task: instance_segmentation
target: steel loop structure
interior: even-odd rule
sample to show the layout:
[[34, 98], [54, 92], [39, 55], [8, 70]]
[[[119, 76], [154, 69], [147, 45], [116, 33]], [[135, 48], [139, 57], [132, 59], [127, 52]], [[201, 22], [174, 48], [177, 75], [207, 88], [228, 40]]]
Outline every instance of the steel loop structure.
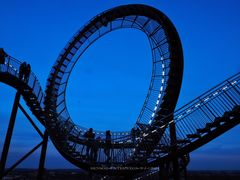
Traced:
[[[43, 149], [40, 162], [41, 169], [43, 169], [47, 143], [48, 134], [58, 151], [70, 162], [78, 167], [92, 172], [104, 174], [116, 174], [124, 172], [134, 175], [141, 172], [145, 173], [149, 171], [146, 167], [159, 167], [160, 172], [168, 172], [168, 176], [161, 175], [162, 179], [172, 177], [177, 180], [180, 176], [180, 170], [185, 170], [189, 160], [189, 153], [210, 141], [240, 123], [240, 73], [236, 74], [208, 91], [178, 110], [174, 112], [180, 91], [183, 72], [183, 56], [181, 43], [177, 31], [169, 19], [160, 11], [150, 6], [136, 4], [120, 6], [103, 12], [92, 19], [76, 33], [63, 50], [53, 66], [47, 81], [47, 86], [44, 93], [35, 75], [31, 72], [28, 83], [19, 78], [21, 62], [10, 56], [6, 58], [5, 63], [0, 65], [0, 81], [17, 89], [15, 100], [0, 164], [0, 178], [16, 167], [24, 159], [42, 145]], [[69, 78], [73, 69], [83, 53], [97, 40], [106, 34], [124, 28], [137, 29], [143, 32], [148, 38], [152, 53], [152, 75], [147, 95], [135, 124], [136, 132], [127, 131], [123, 132], [112, 132], [111, 146], [106, 145], [105, 132], [94, 131], [102, 140], [94, 139], [90, 141], [84, 137], [84, 133], [89, 129], [75, 124], [68, 111], [66, 103], [66, 92]], [[5, 172], [5, 166], [11, 137], [18, 106], [44, 140], [18, 162]], [[45, 134], [41, 133], [19, 102], [21, 94], [33, 114], [46, 128]], [[87, 154], [87, 147], [94, 149], [97, 156], [93, 161]], [[110, 149], [111, 161], [104, 152], [106, 148]], [[131, 167], [135, 167], [134, 171]]]
[[[48, 83], [46, 91], [46, 100], [45, 104], [50, 113], [53, 112], [58, 115], [58, 119], [55, 121], [72, 121], [71, 117], [67, 109], [66, 100], [65, 100], [68, 81], [71, 74], [71, 72], [83, 53], [97, 40], [106, 34], [119, 29], [126, 28], [132, 28], [140, 30], [147, 35], [150, 43], [152, 54], [152, 75], [147, 96], [141, 111], [135, 125], [144, 124], [144, 125], [153, 124], [158, 124], [162, 117], [166, 116], [174, 110], [180, 90], [183, 71], [183, 57], [181, 44], [177, 33], [174, 27], [168, 18], [158, 10], [145, 5], [126, 5], [111, 9], [98, 15], [91, 20], [82, 28], [76, 33], [63, 50], [52, 68], [51, 72], [48, 79]], [[112, 135], [120, 136], [128, 134], [122, 132], [117, 132]], [[79, 127], [80, 130], [85, 130], [87, 128]], [[143, 127], [139, 125], [139, 129]]]
[[[74, 67], [84, 52], [97, 40], [106, 34], [119, 29], [126, 28], [132, 28], [140, 30], [147, 35], [150, 43], [152, 54], [152, 76], [145, 102], [139, 116], [136, 121], [136, 125], [142, 132], [153, 126], [158, 126], [163, 123], [162, 118], [174, 111], [181, 85], [183, 70], [183, 57], [181, 44], [176, 30], [168, 18], [157, 9], [144, 5], [126, 5], [114, 8], [100, 14], [95, 17], [75, 34], [63, 50], [54, 65], [49, 76], [46, 92], [45, 105], [46, 113], [48, 116], [48, 126], [60, 132], [63, 127], [67, 128], [70, 145], [73, 141], [78, 142], [78, 146], [82, 145], [86, 145], [81, 139], [84, 132], [86, 132], [87, 128], [76, 126], [73, 121], [67, 109], [66, 100], [66, 90], [69, 78]], [[112, 142], [117, 143], [128, 144], [123, 153], [122, 146], [117, 145], [112, 147], [113, 155], [112, 160], [117, 159], [119, 153], [125, 154], [124, 162], [133, 155], [134, 146], [131, 141], [130, 132], [112, 132], [113, 135]], [[104, 132], [97, 132], [97, 134], [104, 137]], [[102, 163], [106, 164], [104, 158]], [[149, 148], [148, 153], [152, 152]], [[102, 143], [103, 148], [104, 150], [104, 143]], [[66, 137], [65, 134], [61, 135]], [[120, 148], [122, 152], [119, 152]]]

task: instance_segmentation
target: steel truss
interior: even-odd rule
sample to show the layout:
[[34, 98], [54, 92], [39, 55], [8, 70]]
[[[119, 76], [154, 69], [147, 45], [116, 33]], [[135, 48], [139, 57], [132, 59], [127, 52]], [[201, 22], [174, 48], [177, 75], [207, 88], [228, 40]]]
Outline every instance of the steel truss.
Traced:
[[[39, 163], [38, 174], [37, 178], [39, 179], [43, 179], [46, 154], [48, 141], [48, 133], [46, 129], [43, 133], [41, 131], [20, 103], [21, 94], [21, 90], [17, 90], [15, 97], [11, 114], [9, 123], [5, 139], [1, 156], [0, 167], [0, 178], [2, 178], [6, 176], [11, 172], [20, 164], [38, 149], [41, 148], [41, 151]], [[42, 139], [43, 140], [39, 143], [29, 151], [17, 161], [12, 165], [8, 168], [6, 168], [6, 164], [8, 157], [9, 152], [9, 148], [10, 146], [15, 123], [18, 110], [19, 108], [36, 131]]]

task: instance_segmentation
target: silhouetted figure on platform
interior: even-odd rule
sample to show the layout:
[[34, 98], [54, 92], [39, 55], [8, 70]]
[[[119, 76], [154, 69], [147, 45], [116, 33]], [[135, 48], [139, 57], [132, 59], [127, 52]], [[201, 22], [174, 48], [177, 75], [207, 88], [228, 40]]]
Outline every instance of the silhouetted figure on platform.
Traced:
[[1, 70], [2, 65], [6, 64], [5, 63], [5, 59], [7, 56], [7, 55], [2, 47], [1, 49], [0, 47], [0, 72]]
[[92, 148], [93, 148], [93, 159], [90, 159], [95, 162], [97, 161], [97, 160], [99, 148], [101, 142], [101, 138], [102, 137], [98, 136], [95, 141]]
[[25, 75], [27, 64], [25, 61], [20, 65], [19, 72], [19, 78], [20, 80], [24, 80], [25, 79]]
[[25, 82], [28, 83], [31, 71], [31, 67], [30, 64], [27, 64], [26, 68], [25, 77]]
[[[86, 142], [87, 146], [86, 153], [87, 158], [93, 159], [94, 150], [93, 149], [93, 142], [95, 141], [93, 141], [95, 137], [95, 133], [93, 133], [93, 129], [91, 127], [84, 135], [84, 136], [87, 140], [87, 144]], [[90, 150], [90, 154], [89, 156], [89, 152]]]
[[111, 159], [110, 153], [111, 145], [111, 134], [110, 130], [107, 130], [106, 133], [106, 137], [105, 142], [106, 148], [105, 146], [104, 153], [106, 154], [107, 158], [107, 160], [108, 164]]
[[133, 144], [137, 143], [136, 142], [136, 137], [137, 131], [136, 127], [135, 127], [131, 129], [131, 136]]
[[23, 82], [28, 83], [31, 71], [31, 67], [30, 64], [25, 63], [27, 62], [23, 62], [20, 66], [19, 75], [19, 79], [25, 81]]

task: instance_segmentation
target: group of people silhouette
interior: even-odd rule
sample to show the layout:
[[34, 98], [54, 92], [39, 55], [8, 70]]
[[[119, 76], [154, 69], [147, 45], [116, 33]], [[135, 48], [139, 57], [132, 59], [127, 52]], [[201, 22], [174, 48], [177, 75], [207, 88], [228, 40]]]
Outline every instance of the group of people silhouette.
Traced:
[[[23, 82], [28, 83], [31, 71], [31, 67], [30, 64], [25, 63], [27, 62], [24, 62], [20, 65], [19, 72], [19, 79], [25, 81]], [[2, 47], [1, 49], [0, 47], [0, 72], [3, 64], [4, 65], [6, 62], [6, 57], [8, 57], [8, 56]]]
[[[84, 137], [87, 140], [86, 145], [87, 143], [86, 154], [87, 158], [91, 160], [92, 161], [96, 162], [97, 160], [99, 148], [100, 141], [102, 140], [100, 136], [98, 136], [95, 140], [95, 133], [93, 132], [93, 128], [90, 128], [86, 133], [85, 131]], [[110, 130], [107, 130], [106, 132], [105, 145], [104, 152], [107, 157], [107, 158], [106, 162], [110, 162], [111, 158], [110, 154], [111, 144], [111, 134]]]

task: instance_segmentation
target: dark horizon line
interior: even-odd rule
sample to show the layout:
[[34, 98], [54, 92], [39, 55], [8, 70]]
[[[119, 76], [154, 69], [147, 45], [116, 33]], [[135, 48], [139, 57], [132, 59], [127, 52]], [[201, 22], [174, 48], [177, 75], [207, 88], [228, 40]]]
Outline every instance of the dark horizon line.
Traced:
[[[240, 169], [238, 170], [235, 169], [231, 170], [190, 170], [190, 169], [187, 171], [192, 172], [201, 172], [199, 171], [204, 172], [211, 172], [209, 171], [215, 172], [219, 171], [230, 172], [228, 171], [234, 172], [232, 171], [239, 172], [240, 174]], [[71, 170], [72, 171], [84, 171], [84, 170], [77, 168], [68, 168], [70, 169], [62, 168], [54, 168], [56, 169], [52, 168], [54, 169], [48, 168], [44, 169], [48, 171], [52, 171], [56, 170], [55, 171], [59, 170], [63, 171], [61, 170], [67, 171]], [[36, 171], [39, 169], [35, 168], [16, 168], [15, 171], [18, 170], [31, 170]]]

